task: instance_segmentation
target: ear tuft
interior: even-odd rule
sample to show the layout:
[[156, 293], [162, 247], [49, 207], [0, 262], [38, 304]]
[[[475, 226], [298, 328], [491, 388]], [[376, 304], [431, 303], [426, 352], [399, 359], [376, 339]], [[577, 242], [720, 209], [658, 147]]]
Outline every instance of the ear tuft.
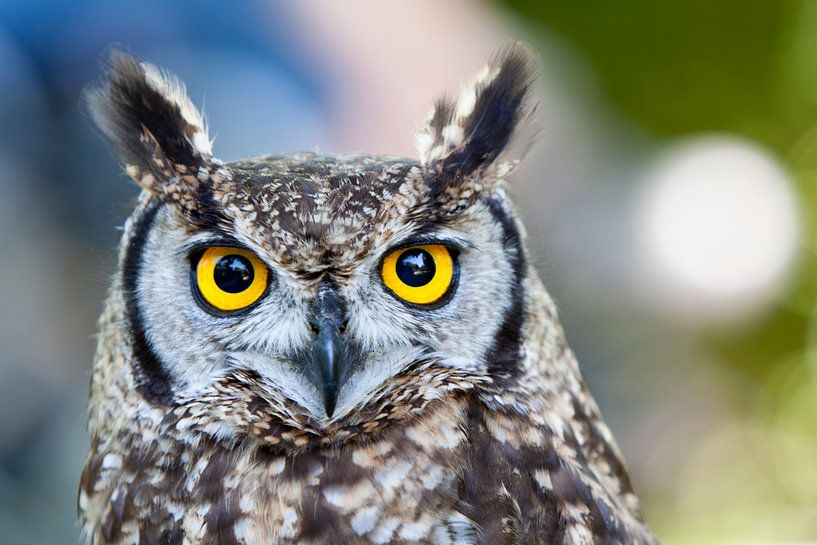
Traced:
[[[498, 175], [503, 175], [515, 167], [526, 149], [518, 150], [517, 138], [534, 115], [536, 106], [531, 97], [536, 77], [534, 54], [524, 45], [515, 41], [506, 45], [489, 60], [470, 86], [464, 88], [456, 102], [438, 100], [429, 119], [417, 138], [417, 146], [423, 165], [437, 164], [442, 173], [458, 176], [467, 175], [479, 170], [492, 169]], [[523, 149], [530, 142], [523, 142]]]
[[186, 95], [184, 85], [174, 76], [158, 68], [119, 51], [114, 51], [109, 58], [101, 85], [85, 90], [84, 98], [93, 121], [102, 132], [113, 144], [128, 174], [148, 191], [177, 199], [195, 192], [201, 169], [219, 163], [211, 156], [211, 142], [208, 136], [204, 119]]

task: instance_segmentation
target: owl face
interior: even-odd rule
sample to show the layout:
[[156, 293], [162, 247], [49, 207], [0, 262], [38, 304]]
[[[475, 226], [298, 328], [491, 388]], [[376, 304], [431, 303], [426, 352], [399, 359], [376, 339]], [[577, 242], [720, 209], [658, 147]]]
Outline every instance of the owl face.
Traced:
[[182, 85], [155, 67], [115, 53], [105, 83], [88, 94], [91, 112], [99, 127], [113, 141], [129, 175], [145, 189], [141, 203], [130, 220], [123, 243], [121, 281], [131, 339], [134, 379], [146, 402], [187, 410], [207, 432], [224, 438], [246, 433], [264, 438], [305, 429], [316, 437], [360, 426], [362, 415], [387, 411], [399, 400], [410, 400], [417, 407], [473, 385], [502, 369], [504, 360], [518, 356], [525, 266], [520, 232], [503, 187], [503, 177], [516, 163], [511, 140], [532, 109], [526, 102], [530, 84], [529, 54], [517, 47], [504, 50], [456, 102], [440, 101], [418, 139], [421, 161], [375, 156], [325, 156], [304, 153], [264, 157], [225, 165], [213, 157], [202, 119], [184, 93]]

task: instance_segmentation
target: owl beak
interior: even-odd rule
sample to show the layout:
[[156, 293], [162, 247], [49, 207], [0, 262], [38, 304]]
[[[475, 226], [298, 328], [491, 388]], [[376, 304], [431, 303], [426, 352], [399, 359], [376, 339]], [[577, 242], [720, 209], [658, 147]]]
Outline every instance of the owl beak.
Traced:
[[345, 310], [331, 285], [325, 284], [319, 288], [313, 307], [312, 327], [316, 334], [312, 343], [310, 360], [307, 364], [307, 375], [322, 394], [327, 417], [332, 417], [336, 406], [339, 391], [348, 374], [350, 363], [348, 344], [343, 335]]
[[327, 417], [331, 417], [335, 409], [339, 390], [346, 373], [346, 363], [345, 352], [342, 339], [339, 332], [339, 325], [333, 322], [323, 322], [319, 327], [319, 331], [313, 343], [312, 352], [313, 373], [316, 385], [322, 392]]

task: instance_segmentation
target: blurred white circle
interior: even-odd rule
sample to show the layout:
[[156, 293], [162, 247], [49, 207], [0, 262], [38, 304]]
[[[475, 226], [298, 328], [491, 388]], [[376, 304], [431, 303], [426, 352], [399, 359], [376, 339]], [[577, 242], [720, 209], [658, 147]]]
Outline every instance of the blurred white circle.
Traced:
[[660, 157], [648, 172], [638, 203], [636, 232], [639, 239], [643, 262], [652, 290], [648, 290], [664, 308], [679, 316], [705, 321], [713, 319], [738, 319], [765, 306], [780, 288], [797, 252], [800, 238], [800, 226], [798, 205], [788, 176], [773, 158], [763, 150], [745, 141], [726, 137], [702, 137], [673, 146]]

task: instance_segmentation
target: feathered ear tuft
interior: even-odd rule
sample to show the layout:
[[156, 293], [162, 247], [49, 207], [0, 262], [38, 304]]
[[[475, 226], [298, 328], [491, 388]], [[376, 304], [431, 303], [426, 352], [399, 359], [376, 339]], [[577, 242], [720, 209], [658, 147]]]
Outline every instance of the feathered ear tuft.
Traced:
[[193, 198], [209, 168], [221, 164], [211, 156], [211, 145], [203, 118], [187, 96], [183, 84], [173, 75], [122, 52], [114, 51], [109, 58], [102, 83], [85, 91], [84, 99], [95, 124], [113, 144], [128, 174], [146, 190], [171, 200], [182, 201]]
[[509, 43], [493, 56], [471, 85], [464, 89], [456, 102], [443, 99], [437, 101], [429, 119], [417, 138], [417, 146], [422, 163], [427, 166], [436, 165], [442, 174], [465, 176], [478, 171], [492, 170], [496, 175], [503, 175], [513, 169], [524, 154], [533, 134], [521, 135], [534, 116], [536, 106], [531, 97], [536, 77], [534, 56], [526, 46], [520, 43]]

